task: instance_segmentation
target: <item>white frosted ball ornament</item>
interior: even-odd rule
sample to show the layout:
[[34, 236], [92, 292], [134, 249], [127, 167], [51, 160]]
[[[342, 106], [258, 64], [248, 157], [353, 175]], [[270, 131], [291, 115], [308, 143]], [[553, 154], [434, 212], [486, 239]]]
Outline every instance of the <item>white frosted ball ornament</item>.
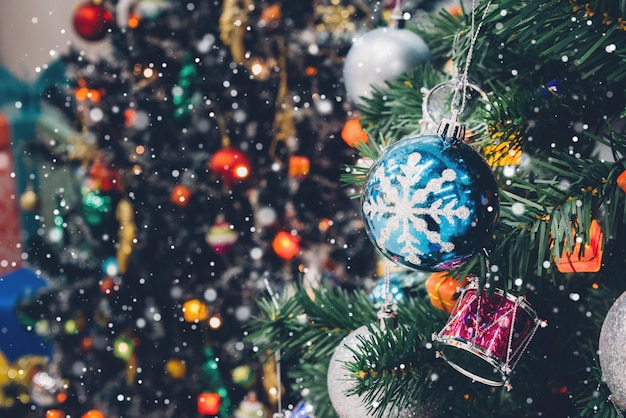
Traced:
[[[357, 348], [360, 344], [361, 338], [367, 341], [371, 338], [372, 334], [369, 329], [380, 330], [376, 324], [362, 326], [358, 328], [345, 337], [335, 350], [330, 360], [327, 377], [327, 383], [329, 395], [332, 405], [340, 418], [372, 418], [376, 416], [374, 408], [369, 413], [367, 403], [362, 403], [361, 397], [354, 395], [347, 396], [346, 393], [353, 389], [357, 382], [355, 378], [346, 367], [346, 363], [354, 361], [354, 354], [352, 350]], [[418, 416], [415, 411], [408, 408], [396, 408], [385, 412], [383, 416], [389, 418], [405, 418]]]
[[626, 345], [626, 291], [616, 300], [609, 310], [605, 318], [601, 329], [599, 341], [599, 358], [604, 380], [612, 393], [614, 402], [619, 405], [626, 405], [626, 352], [624, 348]]
[[362, 101], [361, 97], [370, 97], [374, 86], [381, 89], [385, 87], [385, 83], [394, 81], [402, 74], [421, 64], [428, 62], [431, 58], [431, 52], [423, 39], [410, 30], [391, 27], [381, 27], [368, 32], [357, 38], [346, 55], [343, 71], [344, 81], [347, 95], [353, 103], [358, 104]]

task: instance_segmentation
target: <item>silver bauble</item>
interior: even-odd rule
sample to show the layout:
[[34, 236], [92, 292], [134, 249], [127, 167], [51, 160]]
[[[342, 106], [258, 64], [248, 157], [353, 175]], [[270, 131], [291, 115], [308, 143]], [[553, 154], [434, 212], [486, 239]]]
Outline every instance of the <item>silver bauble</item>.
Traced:
[[[369, 330], [369, 327], [376, 330], [380, 330], [376, 325], [372, 324], [370, 326], [366, 325], [359, 327], [344, 338], [340, 344], [335, 350], [330, 360], [327, 377], [327, 382], [328, 390], [331, 402], [335, 410], [340, 418], [371, 418], [375, 417], [374, 410], [368, 413], [368, 405], [362, 402], [361, 398], [355, 395], [347, 396], [346, 392], [353, 388], [356, 383], [356, 379], [345, 367], [345, 362], [350, 362], [354, 360], [354, 354], [352, 350], [358, 347], [361, 338], [368, 340], [372, 334]], [[393, 410], [385, 411], [384, 416], [387, 418], [405, 418], [418, 416], [414, 410], [393, 408]]]
[[356, 39], [348, 52], [344, 63], [343, 74], [347, 95], [356, 105], [361, 103], [361, 97], [371, 97], [372, 87], [385, 88], [385, 82], [392, 82], [400, 75], [419, 65], [430, 61], [431, 57], [430, 51], [423, 39], [410, 30], [388, 27], [383, 27], [369, 31]]
[[57, 394], [58, 394], [64, 390], [63, 382], [61, 378], [52, 372], [49, 373], [45, 371], [39, 371], [32, 377], [29, 388], [29, 394], [33, 403], [41, 407], [50, 407], [58, 404]]
[[626, 345], [626, 291], [616, 300], [609, 310], [605, 318], [601, 329], [599, 341], [599, 358], [604, 380], [612, 393], [614, 401], [621, 405], [626, 405], [626, 352], [624, 348]]

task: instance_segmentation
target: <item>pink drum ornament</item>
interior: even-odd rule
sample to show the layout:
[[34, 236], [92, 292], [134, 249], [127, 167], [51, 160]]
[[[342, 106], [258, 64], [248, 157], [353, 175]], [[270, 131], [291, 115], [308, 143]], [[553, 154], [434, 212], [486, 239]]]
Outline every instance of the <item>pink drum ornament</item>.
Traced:
[[461, 294], [446, 324], [438, 334], [433, 334], [433, 339], [438, 345], [437, 356], [444, 358], [449, 365], [467, 377], [484, 384], [492, 386], [506, 386], [510, 389], [508, 377], [533, 337], [538, 327], [543, 323], [523, 297], [514, 296], [498, 289], [490, 296], [478, 294], [478, 281], [473, 281], [461, 291]]

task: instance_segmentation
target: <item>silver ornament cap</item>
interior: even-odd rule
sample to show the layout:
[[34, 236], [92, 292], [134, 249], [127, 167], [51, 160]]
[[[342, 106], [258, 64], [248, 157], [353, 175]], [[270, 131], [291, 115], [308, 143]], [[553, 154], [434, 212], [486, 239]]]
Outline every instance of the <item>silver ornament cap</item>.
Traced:
[[465, 125], [463, 123], [459, 122], [458, 111], [453, 111], [450, 119], [444, 118], [442, 120], [437, 131], [438, 135], [442, 136], [446, 141], [451, 142], [463, 141], [465, 139], [466, 131]]

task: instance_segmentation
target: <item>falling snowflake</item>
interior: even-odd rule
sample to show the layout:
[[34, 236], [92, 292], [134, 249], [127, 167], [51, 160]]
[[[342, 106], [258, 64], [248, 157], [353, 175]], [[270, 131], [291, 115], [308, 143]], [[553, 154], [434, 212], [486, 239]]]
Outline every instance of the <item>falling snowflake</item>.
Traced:
[[[424, 234], [429, 243], [438, 244], [441, 252], [448, 253], [454, 250], [455, 246], [452, 242], [444, 242], [439, 231], [429, 229], [426, 216], [440, 225], [443, 218], [453, 225], [455, 218], [463, 220], [469, 218], [470, 210], [464, 206], [456, 208], [458, 201], [454, 198], [442, 207], [442, 199], [437, 199], [428, 206], [423, 206], [430, 194], [440, 190], [443, 184], [447, 182], [454, 182], [457, 176], [455, 171], [448, 168], [443, 170], [439, 177], [430, 179], [423, 188], [416, 189], [415, 185], [422, 179], [424, 169], [423, 165], [418, 164], [422, 157], [420, 153], [414, 152], [408, 156], [407, 163], [400, 168], [400, 173], [387, 173], [384, 167], [380, 166], [375, 170], [374, 175], [380, 182], [380, 193], [375, 200], [370, 196], [368, 200], [363, 203], [363, 213], [371, 219], [386, 219], [386, 224], [376, 239], [376, 243], [380, 248], [384, 248], [391, 238], [392, 232], [400, 230], [400, 234], [397, 239], [398, 243], [404, 245], [400, 251], [405, 260], [415, 265], [419, 265], [423, 262], [419, 257], [425, 253], [418, 247], [422, 244], [419, 237], [412, 233], [413, 230]], [[393, 181], [397, 182], [399, 186], [393, 186]]]

